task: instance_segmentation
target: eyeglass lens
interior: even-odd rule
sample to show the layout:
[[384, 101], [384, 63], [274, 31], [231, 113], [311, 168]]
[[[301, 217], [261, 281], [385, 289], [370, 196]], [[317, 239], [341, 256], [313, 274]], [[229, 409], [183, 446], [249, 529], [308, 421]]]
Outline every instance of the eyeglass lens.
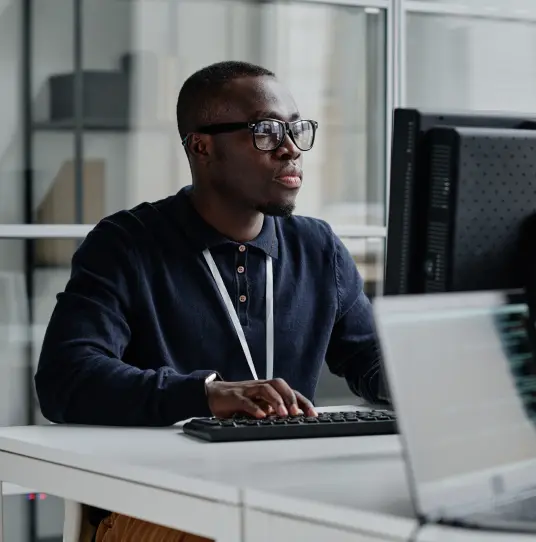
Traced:
[[[253, 131], [256, 145], [258, 149], [267, 151], [275, 149], [285, 137], [286, 130], [284, 124], [273, 120], [264, 120], [257, 123]], [[290, 124], [292, 135], [295, 143], [298, 148], [303, 151], [311, 149], [314, 139], [314, 126], [310, 121], [304, 120], [300, 120]]]

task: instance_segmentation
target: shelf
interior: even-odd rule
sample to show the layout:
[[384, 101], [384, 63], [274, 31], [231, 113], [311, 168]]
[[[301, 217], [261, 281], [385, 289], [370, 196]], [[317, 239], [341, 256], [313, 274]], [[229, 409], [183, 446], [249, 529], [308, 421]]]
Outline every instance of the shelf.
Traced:
[[[118, 119], [86, 119], [82, 124], [81, 128], [85, 131], [122, 132], [130, 131], [130, 127], [126, 121]], [[75, 122], [71, 119], [64, 119], [66, 120], [50, 121], [42, 121], [34, 123], [34, 129], [40, 131], [74, 131], [76, 128]]]
[[[176, 126], [171, 123], [167, 124], [154, 122], [154, 124], [140, 125], [131, 126], [127, 121], [119, 119], [85, 119], [81, 127], [84, 132], [126, 132], [131, 131], [142, 132], [146, 131], [151, 132], [177, 132]], [[59, 132], [75, 131], [76, 127], [75, 122], [71, 119], [54, 121], [38, 121], [33, 124], [34, 130], [39, 131], [61, 131]]]

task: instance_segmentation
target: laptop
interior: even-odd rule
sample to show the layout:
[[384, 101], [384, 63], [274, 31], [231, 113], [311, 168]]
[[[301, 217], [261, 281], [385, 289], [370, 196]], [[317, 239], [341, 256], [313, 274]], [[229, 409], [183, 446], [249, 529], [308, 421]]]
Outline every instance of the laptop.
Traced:
[[417, 516], [423, 524], [437, 524], [536, 533], [536, 368], [534, 356], [534, 329], [526, 301], [521, 291], [479, 292], [397, 296], [377, 298], [373, 307], [378, 334], [383, 354], [384, 369], [394, 407], [407, 468], [411, 494]]

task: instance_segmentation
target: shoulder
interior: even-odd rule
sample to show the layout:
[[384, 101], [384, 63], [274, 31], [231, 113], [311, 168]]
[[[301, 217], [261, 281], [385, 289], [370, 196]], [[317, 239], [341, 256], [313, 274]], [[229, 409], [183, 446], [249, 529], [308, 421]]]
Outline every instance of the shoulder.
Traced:
[[145, 244], [149, 245], [156, 232], [162, 229], [162, 222], [167, 219], [164, 212], [172, 197], [157, 201], [142, 203], [130, 209], [120, 210], [101, 219], [89, 233], [77, 252], [108, 251], [114, 251], [116, 256], [120, 254], [138, 252]]
[[301, 216], [294, 216], [288, 219], [279, 219], [281, 231], [281, 238], [293, 254], [300, 252], [308, 263], [331, 265], [335, 273], [338, 283], [349, 278], [353, 281], [354, 279], [361, 280], [354, 258], [345, 244], [326, 221], [314, 218]]
[[317, 249], [322, 248], [329, 250], [334, 250], [336, 241], [336, 237], [330, 225], [323, 220], [306, 216], [295, 215], [284, 219], [278, 219], [278, 225], [282, 236], [290, 241], [298, 241], [306, 246], [311, 246]]
[[163, 221], [167, 220], [166, 210], [171, 203], [173, 196], [153, 202], [143, 202], [132, 208], [118, 211], [101, 219], [90, 233], [89, 235], [95, 236], [105, 233], [107, 238], [111, 240], [117, 240], [121, 239], [125, 241], [129, 239], [139, 241], [147, 233], [157, 230]]

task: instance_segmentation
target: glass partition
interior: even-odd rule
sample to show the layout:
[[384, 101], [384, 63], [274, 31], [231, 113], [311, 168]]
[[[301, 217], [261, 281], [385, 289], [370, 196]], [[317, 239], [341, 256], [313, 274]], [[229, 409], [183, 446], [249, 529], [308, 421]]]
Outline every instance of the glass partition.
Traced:
[[[321, 124], [315, 149], [305, 156], [305, 182], [298, 203], [297, 213], [323, 218], [341, 232], [364, 278], [366, 293], [371, 297], [382, 294], [384, 233], [371, 240], [363, 227], [382, 231], [385, 221], [389, 104], [389, 9], [391, 0], [340, 2], [221, 0], [23, 0], [0, 0], [0, 72], [2, 87], [0, 141], [0, 383], [0, 426], [48, 423], [40, 414], [32, 383], [44, 334], [58, 293], [64, 288], [70, 273], [70, 260], [82, 234], [72, 234], [74, 224], [93, 224], [110, 213], [171, 194], [190, 182], [188, 163], [179, 141], [175, 118], [175, 104], [181, 84], [194, 71], [213, 62], [230, 59], [251, 61], [272, 69], [291, 90], [304, 117], [314, 118]], [[5, 537], [8, 542], [61, 541], [63, 506], [60, 499], [39, 492], [39, 488], [19, 488], [8, 484], [4, 488]], [[342, 380], [325, 373], [318, 388], [318, 404], [343, 404], [355, 400]], [[57, 238], [46, 234], [56, 224]]]
[[536, 21], [506, 20], [410, 12], [407, 16], [407, 57], [406, 92], [408, 105], [424, 108], [464, 110], [499, 111], [528, 113], [536, 111]]
[[190, 182], [189, 167], [176, 130], [175, 105], [180, 86], [191, 73], [211, 63], [228, 58], [259, 63], [273, 70], [293, 92], [303, 116], [317, 119], [320, 125], [315, 149], [305, 157], [306, 180], [298, 205], [298, 212], [347, 225], [384, 225], [387, 101], [387, 19], [385, 9], [300, 1], [253, 2], [245, 0], [182, 0], [166, 1], [52, 0], [33, 4], [32, 19], [32, 165], [28, 188], [33, 202], [32, 214], [18, 213], [17, 222], [54, 223], [93, 223], [110, 212], [169, 195]]

